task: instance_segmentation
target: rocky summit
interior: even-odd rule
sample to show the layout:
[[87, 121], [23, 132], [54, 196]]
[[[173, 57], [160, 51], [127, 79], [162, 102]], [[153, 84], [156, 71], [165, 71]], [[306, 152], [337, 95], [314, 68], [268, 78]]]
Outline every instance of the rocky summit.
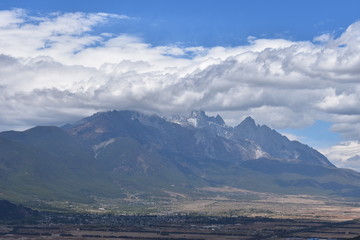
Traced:
[[259, 192], [325, 195], [348, 197], [360, 197], [360, 173], [351, 170], [337, 168], [324, 156], [313, 148], [296, 141], [291, 141], [266, 125], [258, 126], [253, 118], [247, 117], [235, 127], [227, 126], [221, 116], [208, 116], [202, 111], [193, 111], [187, 115], [166, 116], [150, 115], [134, 111], [111, 111], [101, 112], [62, 127], [36, 127], [22, 132], [10, 131], [0, 133], [0, 183], [3, 198], [28, 200], [39, 199], [52, 201], [61, 200], [85, 202], [94, 197], [111, 198], [121, 198], [130, 192], [139, 194], [160, 195], [169, 192], [192, 194], [205, 187], [234, 187]]

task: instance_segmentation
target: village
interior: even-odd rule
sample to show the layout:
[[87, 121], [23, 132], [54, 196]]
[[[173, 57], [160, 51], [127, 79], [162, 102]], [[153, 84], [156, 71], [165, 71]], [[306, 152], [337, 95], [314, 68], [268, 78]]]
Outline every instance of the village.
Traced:
[[322, 220], [280, 219], [275, 219], [259, 217], [235, 217], [201, 216], [182, 214], [170, 216], [168, 215], [135, 215], [131, 216], [104, 214], [68, 214], [50, 213], [42, 213], [41, 217], [28, 222], [17, 221], [4, 223], [0, 226], [0, 239], [20, 239], [24, 240], [29, 239], [100, 239], [169, 239], [177, 240], [196, 239], [282, 239], [353, 239], [360, 236], [360, 221], [356, 220], [341, 222], [330, 222]]

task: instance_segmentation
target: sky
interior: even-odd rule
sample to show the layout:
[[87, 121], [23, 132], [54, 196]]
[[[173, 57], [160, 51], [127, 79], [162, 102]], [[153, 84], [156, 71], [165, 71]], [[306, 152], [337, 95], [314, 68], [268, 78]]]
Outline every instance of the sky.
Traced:
[[265, 124], [277, 130], [292, 140], [298, 140], [319, 150], [338, 166], [360, 170], [360, 11], [360, 1], [319, 0], [315, 1], [303, 0], [241, 0], [212, 1], [118, 0], [86, 1], [76, 0], [0, 0], [0, 131], [13, 129], [22, 130], [38, 125], [61, 125], [100, 111], [130, 109], [163, 115], [185, 113], [193, 109], [206, 111], [209, 115], [220, 114], [228, 125], [236, 125], [247, 116], [251, 116], [260, 124]]

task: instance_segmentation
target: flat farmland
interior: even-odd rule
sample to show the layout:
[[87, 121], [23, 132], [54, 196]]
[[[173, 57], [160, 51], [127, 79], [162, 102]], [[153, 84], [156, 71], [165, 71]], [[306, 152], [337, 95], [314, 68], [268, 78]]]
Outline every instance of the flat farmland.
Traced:
[[169, 192], [167, 197], [139, 197], [130, 196], [124, 199], [95, 199], [95, 204], [80, 204], [65, 202], [50, 203], [68, 211], [60, 213], [55, 211], [42, 211], [41, 218], [31, 222], [11, 222], [0, 224], [0, 239], [28, 240], [39, 239], [140, 239], [160, 239], [186, 240], [207, 239], [211, 240], [236, 239], [306, 239], [314, 238], [325, 239], [350, 239], [360, 236], [360, 206], [358, 202], [347, 199], [304, 195], [285, 195], [253, 192], [235, 188], [226, 187], [201, 189], [203, 193], [195, 198], [188, 195]]
[[329, 239], [349, 239], [360, 236], [360, 222], [356, 220], [341, 222], [332, 222], [319, 220], [299, 219], [282, 219], [238, 217], [184, 216], [120, 216], [98, 215], [54, 215], [49, 223], [44, 222], [35, 224], [18, 224], [2, 225], [0, 229], [1, 239], [25, 240], [42, 239], [48, 239], [52, 240], [61, 239], [71, 239], [75, 240], [82, 239], [159, 239], [187, 240], [206, 239], [212, 240], [219, 239], [302, 239], [314, 238]]

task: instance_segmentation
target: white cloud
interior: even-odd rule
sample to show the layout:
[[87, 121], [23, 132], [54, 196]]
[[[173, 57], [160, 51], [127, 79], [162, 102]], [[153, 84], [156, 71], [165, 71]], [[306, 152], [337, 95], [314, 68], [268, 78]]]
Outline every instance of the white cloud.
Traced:
[[316, 36], [314, 39], [315, 42], [325, 43], [329, 42], [332, 38], [331, 34], [327, 33], [325, 34], [323, 34], [319, 36]]
[[304, 137], [295, 135], [293, 134], [288, 133], [284, 132], [280, 132], [283, 136], [287, 137], [290, 141], [296, 141], [303, 142], [301, 141], [305, 138]]
[[328, 159], [338, 167], [349, 168], [360, 172], [360, 142], [358, 141], [347, 141], [331, 147], [332, 148], [324, 149], [320, 150]]
[[56, 13], [41, 17], [33, 16], [23, 10], [0, 11], [0, 129], [19, 128], [42, 124], [60, 124], [95, 111], [114, 109], [134, 109], [166, 113], [183, 112], [192, 109], [203, 109], [212, 113], [221, 113], [229, 124], [237, 125], [244, 116], [251, 115], [261, 124], [266, 124], [275, 128], [286, 128], [303, 127], [312, 123], [316, 120], [325, 120], [334, 122], [333, 130], [341, 133], [345, 139], [360, 140], [360, 81], [360, 22], [354, 22], [338, 39], [326, 34], [315, 38], [316, 44], [308, 41], [291, 41], [283, 39], [261, 39], [251, 38], [248, 45], [233, 47], [221, 47], [205, 48], [201, 46], [183, 47], [175, 45], [163, 46], [153, 46], [137, 37], [125, 34], [92, 32], [95, 26], [118, 21], [132, 21], [126, 16], [101, 13]]
[[15, 10], [1, 11], [0, 13], [0, 17], [2, 20], [0, 23], [0, 28], [7, 28], [11, 27], [15, 25], [15, 26], [24, 22], [23, 16], [24, 18], [25, 16], [25, 11], [21, 9], [13, 9]]

